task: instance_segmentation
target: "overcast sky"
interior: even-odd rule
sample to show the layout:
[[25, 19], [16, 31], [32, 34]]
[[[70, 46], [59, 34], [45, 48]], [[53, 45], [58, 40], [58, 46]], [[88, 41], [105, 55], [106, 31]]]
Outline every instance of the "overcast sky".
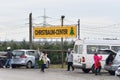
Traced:
[[81, 25], [80, 31], [81, 29], [80, 37], [83, 38], [102, 38], [104, 37], [117, 38], [115, 37], [120, 38], [120, 0], [0, 0], [0, 40], [15, 40], [20, 41], [24, 39], [27, 40], [29, 40], [29, 27], [28, 23], [29, 17], [29, 13], [33, 12], [32, 13], [33, 19], [33, 26], [43, 23], [43, 19], [42, 17], [44, 14], [44, 8], [46, 12], [46, 14], [49, 18], [46, 19], [47, 23], [53, 25], [60, 25], [60, 19], [61, 15], [65, 15], [65, 19], [64, 24], [68, 25], [77, 24], [77, 20], [80, 19], [80, 27]]

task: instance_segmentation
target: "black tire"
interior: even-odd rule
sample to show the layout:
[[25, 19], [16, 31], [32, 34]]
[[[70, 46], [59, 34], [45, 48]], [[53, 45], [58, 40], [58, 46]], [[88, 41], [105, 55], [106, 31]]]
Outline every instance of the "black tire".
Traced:
[[108, 71], [110, 75], [115, 75], [115, 71]]
[[90, 69], [82, 69], [84, 73], [89, 73], [90, 71]]
[[26, 68], [30, 68], [28, 69], [32, 68], [32, 62], [30, 61], [28, 62], [27, 63]]
[[17, 66], [16, 65], [12, 65], [12, 68], [16, 68]]
[[91, 69], [92, 73], [95, 73], [95, 68], [94, 63]]

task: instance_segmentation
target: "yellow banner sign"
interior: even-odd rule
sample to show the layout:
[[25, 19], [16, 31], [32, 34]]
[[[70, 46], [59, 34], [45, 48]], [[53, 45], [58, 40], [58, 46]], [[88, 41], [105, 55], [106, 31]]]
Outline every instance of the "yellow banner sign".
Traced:
[[77, 29], [76, 26], [66, 26], [60, 27], [62, 26], [59, 26], [55, 27], [34, 27], [34, 38], [65, 38], [72, 37], [76, 37], [77, 33]]

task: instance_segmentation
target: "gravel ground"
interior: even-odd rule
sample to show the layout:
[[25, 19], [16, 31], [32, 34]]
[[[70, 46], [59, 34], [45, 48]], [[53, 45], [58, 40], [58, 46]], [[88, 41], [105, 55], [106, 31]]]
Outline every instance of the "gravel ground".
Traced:
[[103, 70], [101, 75], [99, 75], [95, 76], [92, 72], [88, 73], [84, 73], [79, 69], [77, 69], [73, 71], [66, 71], [66, 69], [56, 69], [50, 68], [45, 70], [45, 72], [41, 72], [40, 69], [26, 69], [22, 68], [16, 69], [12, 69], [6, 68], [8, 69], [0, 69], [0, 80], [120, 80], [120, 78], [114, 76], [109, 74], [108, 72], [104, 71]]

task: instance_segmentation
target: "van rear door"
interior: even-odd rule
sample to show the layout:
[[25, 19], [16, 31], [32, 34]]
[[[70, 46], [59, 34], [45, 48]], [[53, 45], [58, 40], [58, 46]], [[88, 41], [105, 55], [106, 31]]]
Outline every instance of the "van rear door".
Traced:
[[76, 68], [81, 68], [82, 67], [81, 60], [81, 55], [79, 54], [73, 54], [73, 66]]
[[81, 68], [82, 66], [81, 61], [83, 50], [83, 45], [75, 45], [74, 48], [73, 52], [72, 50], [73, 58], [73, 66], [77, 68]]

